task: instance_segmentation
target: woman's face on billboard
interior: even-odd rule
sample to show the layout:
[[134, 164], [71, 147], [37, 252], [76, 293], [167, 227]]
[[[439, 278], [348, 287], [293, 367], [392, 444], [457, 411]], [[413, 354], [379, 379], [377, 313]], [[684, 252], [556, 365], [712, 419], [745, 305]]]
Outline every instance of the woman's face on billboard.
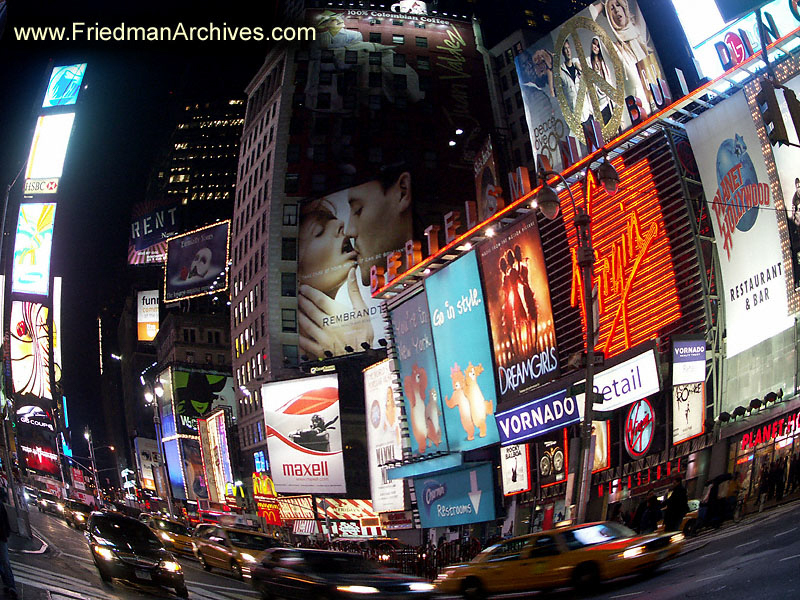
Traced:
[[346, 280], [350, 268], [355, 265], [357, 254], [353, 248], [349, 238], [344, 235], [344, 223], [337, 217], [331, 204], [323, 199], [315, 202], [302, 216], [299, 238], [298, 280], [301, 285], [308, 285], [333, 297]]

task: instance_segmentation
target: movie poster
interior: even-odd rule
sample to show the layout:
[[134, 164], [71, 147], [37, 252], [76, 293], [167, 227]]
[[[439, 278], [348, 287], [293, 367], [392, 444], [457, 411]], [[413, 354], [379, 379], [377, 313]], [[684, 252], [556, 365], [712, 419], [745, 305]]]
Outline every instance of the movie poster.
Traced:
[[229, 229], [230, 221], [223, 221], [167, 240], [167, 258], [165, 272], [164, 302], [172, 302], [201, 295], [210, 294], [227, 289], [228, 283], [228, 269]]
[[778, 228], [778, 217], [760, 142], [744, 92], [739, 92], [686, 124], [686, 129], [699, 168], [715, 236], [723, 283], [720, 295], [725, 301], [726, 355], [730, 358], [791, 327], [795, 322], [788, 314], [786, 277]]
[[515, 60], [524, 102], [526, 118], [537, 163], [548, 169], [560, 171], [655, 111], [658, 104], [664, 106], [664, 94], [669, 95], [667, 85], [647, 27], [636, 0], [608, 0], [594, 3], [518, 55]]
[[472, 251], [428, 277], [425, 282], [431, 321], [437, 368], [439, 376], [449, 446], [452, 451], [471, 450], [498, 442], [499, 437], [495, 416], [497, 402], [485, 305], [482, 293], [476, 253]]
[[530, 469], [530, 453], [528, 444], [513, 444], [500, 448], [502, 480], [502, 487], [504, 496], [508, 496], [528, 491], [531, 489]]
[[173, 369], [174, 393], [174, 402], [177, 433], [194, 436], [198, 435], [198, 426], [197, 419], [205, 414], [214, 407], [223, 406], [229, 406], [235, 410], [235, 394], [233, 388], [233, 378], [225, 375]]
[[559, 370], [553, 315], [548, 282], [541, 242], [535, 218], [526, 218], [508, 230], [481, 245], [479, 249], [487, 308], [492, 336], [494, 356], [501, 403], [510, 402], [520, 399], [532, 389], [558, 376]]
[[402, 460], [401, 407], [395, 398], [392, 386], [392, 373], [390, 360], [386, 359], [363, 370], [367, 424], [367, 448], [372, 502], [375, 512], [405, 511], [403, 479], [388, 479], [387, 472], [390, 467], [399, 466]]
[[421, 455], [442, 451], [446, 452], [448, 447], [442, 415], [442, 406], [427, 299], [427, 295], [424, 290], [390, 311], [390, 318], [393, 326], [405, 407], [411, 441], [412, 454]]

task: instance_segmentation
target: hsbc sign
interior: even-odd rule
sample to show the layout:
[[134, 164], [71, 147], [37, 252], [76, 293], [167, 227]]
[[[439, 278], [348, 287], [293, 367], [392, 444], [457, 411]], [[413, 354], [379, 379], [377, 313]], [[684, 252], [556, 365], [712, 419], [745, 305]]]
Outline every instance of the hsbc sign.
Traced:
[[59, 177], [52, 177], [54, 178], [30, 179], [25, 180], [24, 190], [24, 194], [28, 195], [37, 194], [53, 194], [57, 193], [59, 184]]

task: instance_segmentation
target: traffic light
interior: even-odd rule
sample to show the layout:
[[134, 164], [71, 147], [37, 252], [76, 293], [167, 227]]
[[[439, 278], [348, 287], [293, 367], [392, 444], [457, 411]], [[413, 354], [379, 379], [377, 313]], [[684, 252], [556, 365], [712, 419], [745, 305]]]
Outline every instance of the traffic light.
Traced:
[[780, 109], [777, 98], [775, 88], [771, 81], [765, 79], [760, 82], [761, 88], [756, 97], [757, 104], [763, 120], [770, 142], [773, 147], [776, 143], [783, 145], [789, 143], [787, 132]]

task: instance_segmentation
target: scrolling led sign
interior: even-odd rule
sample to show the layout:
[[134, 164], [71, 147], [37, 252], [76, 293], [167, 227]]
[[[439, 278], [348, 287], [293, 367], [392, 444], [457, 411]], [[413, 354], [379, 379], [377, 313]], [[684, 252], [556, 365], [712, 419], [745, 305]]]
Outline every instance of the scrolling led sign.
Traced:
[[[608, 358], [655, 337], [657, 332], [682, 317], [671, 251], [654, 177], [648, 158], [629, 162], [619, 157], [611, 161], [620, 175], [619, 191], [613, 197], [606, 194], [592, 174], [588, 188], [588, 202], [595, 258], [593, 286], [597, 288], [599, 312], [599, 333], [595, 347]], [[572, 263], [571, 306], [580, 308], [584, 326], [583, 285], [577, 258], [577, 240], [574, 225], [574, 209], [564, 189], [560, 196]], [[583, 181], [574, 183], [571, 188], [577, 203], [583, 199]]]

